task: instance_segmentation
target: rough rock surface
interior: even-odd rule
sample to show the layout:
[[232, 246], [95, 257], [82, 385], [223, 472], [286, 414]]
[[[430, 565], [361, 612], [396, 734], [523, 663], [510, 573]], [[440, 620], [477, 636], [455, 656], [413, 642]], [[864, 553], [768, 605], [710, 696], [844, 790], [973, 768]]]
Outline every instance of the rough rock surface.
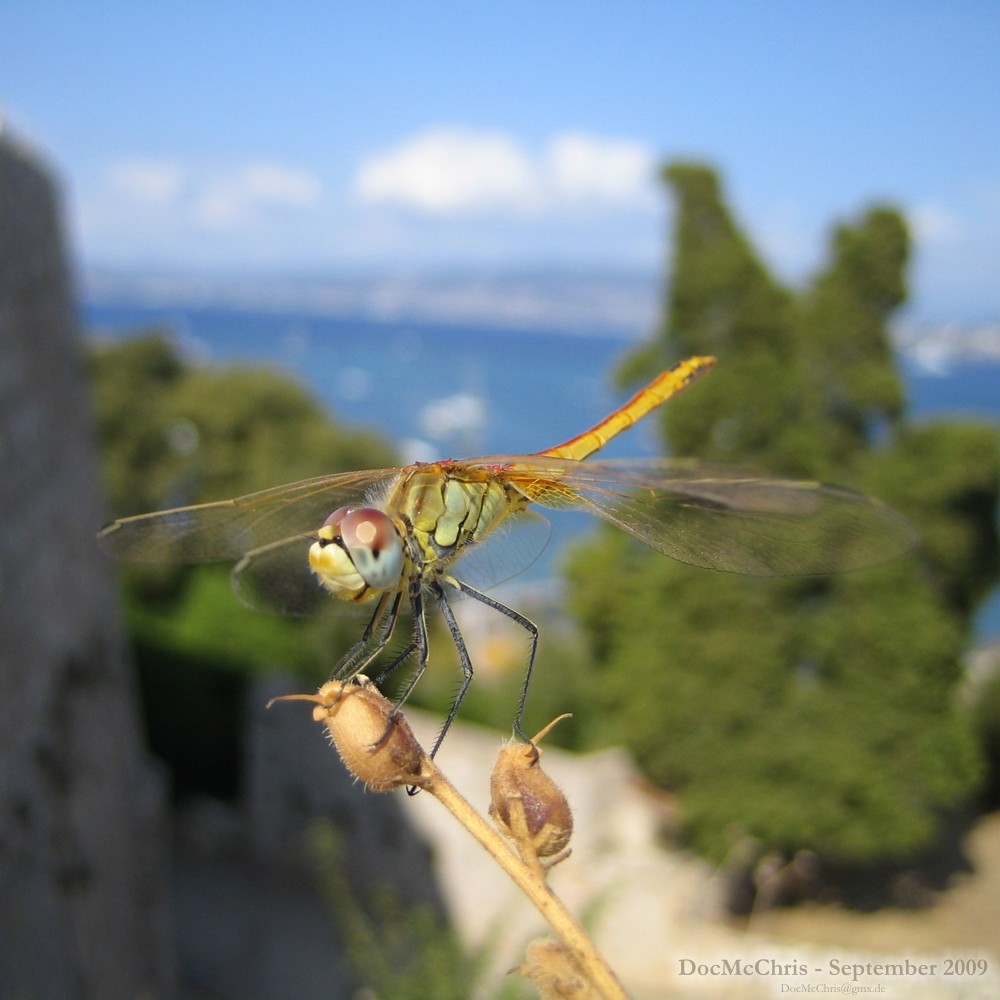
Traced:
[[133, 679], [120, 626], [112, 567], [95, 544], [95, 530], [103, 519], [98, 470], [55, 184], [35, 156], [0, 132], [0, 519], [0, 901], [0, 998], [162, 998], [172, 996], [172, 964], [166, 903], [166, 863], [163, 782], [143, 751]]

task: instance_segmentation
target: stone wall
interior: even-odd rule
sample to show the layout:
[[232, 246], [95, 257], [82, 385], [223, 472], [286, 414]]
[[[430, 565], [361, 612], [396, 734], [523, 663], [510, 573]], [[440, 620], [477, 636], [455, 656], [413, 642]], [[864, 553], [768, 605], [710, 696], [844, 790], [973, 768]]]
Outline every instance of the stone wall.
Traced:
[[103, 519], [96, 456], [56, 188], [43, 165], [8, 134], [0, 132], [0, 577], [0, 1000], [19, 998], [162, 998], [172, 996], [172, 954], [165, 899], [166, 867], [163, 781], [143, 754], [133, 677], [119, 623], [112, 569], [95, 544], [95, 531]]

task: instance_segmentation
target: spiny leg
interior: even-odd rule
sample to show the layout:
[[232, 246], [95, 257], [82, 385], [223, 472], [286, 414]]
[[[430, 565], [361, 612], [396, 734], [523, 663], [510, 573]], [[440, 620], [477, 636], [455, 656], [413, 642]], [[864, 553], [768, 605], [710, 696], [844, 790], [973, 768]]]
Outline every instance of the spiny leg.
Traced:
[[[393, 594], [387, 591], [380, 597], [373, 613], [361, 637], [351, 647], [338, 663], [331, 675], [332, 679], [345, 680], [362, 672], [375, 659], [388, 643], [395, 628], [402, 596], [402, 589]], [[381, 631], [370, 650], [368, 646], [381, 622]]]
[[[408, 545], [413, 570], [408, 577], [406, 589], [413, 621], [414, 636], [410, 643], [381, 671], [375, 682], [379, 687], [399, 665], [414, 652], [418, 650], [418, 664], [416, 670], [395, 702], [391, 714], [395, 715], [408, 698], [425, 670], [429, 655], [429, 647], [422, 591], [423, 583], [423, 555], [416, 538], [411, 522], [404, 515], [403, 520], [407, 528], [404, 538]], [[399, 589], [393, 611], [396, 618], [403, 590]]]
[[[407, 646], [388, 663], [373, 680], [376, 687], [381, 688], [382, 685], [404, 660], [408, 658], [419, 646], [416, 640], [410, 642]], [[408, 691], [410, 690], [409, 681], [408, 683]]]
[[406, 684], [402, 692], [395, 700], [391, 715], [395, 715], [406, 701], [419, 681], [426, 668], [429, 655], [429, 644], [421, 584], [419, 577], [413, 576], [408, 585], [410, 604], [414, 622], [414, 638], [408, 645], [379, 675], [379, 683], [383, 680], [404, 660], [416, 650], [418, 654], [418, 664], [413, 674]]
[[[440, 730], [430, 753], [431, 758], [434, 757], [456, 716], [473, 678], [473, 665], [453, 611], [440, 581], [435, 580], [430, 587], [436, 598], [458, 654], [463, 677], [445, 721]], [[456, 585], [448, 578], [447, 583]]]
[[[415, 637], [379, 674], [374, 683], [377, 688], [413, 651], [418, 651], [418, 666], [402, 693], [396, 700], [388, 716], [384, 733], [373, 745], [373, 749], [381, 745], [390, 735], [398, 712], [409, 696], [425, 670], [429, 654], [429, 647], [420, 580], [416, 574], [408, 582], [408, 591], [414, 623]], [[390, 614], [392, 624], [383, 631], [380, 644], [355, 672], [359, 671], [374, 659], [387, 643], [398, 615], [402, 594], [401, 589], [396, 595]], [[414, 785], [407, 789], [408, 794], [415, 795], [418, 790]]]
[[[445, 582], [467, 596], [476, 600], [507, 617], [526, 630], [530, 638], [530, 646], [524, 678], [513, 728], [518, 737], [530, 743], [530, 739], [523, 730], [523, 719], [538, 643], [539, 633], [536, 624], [520, 613], [459, 580], [448, 577]], [[471, 677], [472, 668], [469, 662], [469, 672], [467, 677], [463, 679], [463, 685], [446, 725], [450, 725], [458, 706], [458, 702], [464, 695]], [[452, 627], [453, 615], [448, 625], [458, 646], [461, 640], [460, 635], [456, 636], [457, 626]], [[449, 607], [442, 599], [442, 608]], [[452, 611], [448, 608], [447, 620]], [[460, 653], [465, 650], [462, 644]]]

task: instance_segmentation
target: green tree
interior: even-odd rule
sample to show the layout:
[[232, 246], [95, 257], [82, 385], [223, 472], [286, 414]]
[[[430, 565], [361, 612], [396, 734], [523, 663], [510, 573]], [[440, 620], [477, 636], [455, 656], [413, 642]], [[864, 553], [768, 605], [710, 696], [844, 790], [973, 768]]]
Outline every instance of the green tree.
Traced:
[[912, 518], [924, 537], [920, 553], [871, 570], [829, 578], [762, 580], [688, 569], [608, 530], [576, 553], [569, 567], [571, 602], [588, 638], [595, 695], [603, 709], [604, 738], [623, 740], [655, 781], [682, 793], [691, 841], [717, 860], [731, 848], [733, 835], [753, 837], [767, 851], [811, 850], [838, 864], [902, 862], [933, 842], [943, 812], [971, 796], [982, 770], [969, 718], [952, 706], [971, 612], [997, 578], [996, 508], [999, 476], [996, 432], [976, 425], [910, 426], [885, 324], [904, 299], [908, 236], [898, 212], [881, 206], [835, 231], [830, 264], [799, 295], [779, 285], [760, 261], [723, 203], [716, 176], [703, 165], [673, 164], [663, 172], [676, 201], [674, 262], [664, 323], [655, 339], [622, 367], [625, 382], [644, 380], [684, 355], [712, 353], [720, 359], [710, 376], [663, 409], [664, 442], [667, 450], [782, 475], [818, 477], [873, 492]]
[[904, 222], [897, 211], [883, 206], [870, 209], [856, 225], [837, 226], [832, 241], [831, 263], [800, 296], [801, 320], [798, 333], [804, 378], [803, 385], [818, 413], [810, 428], [818, 435], [827, 462], [838, 471], [866, 452], [883, 429], [898, 430], [905, 403], [902, 384], [895, 366], [886, 326], [893, 312], [906, 300], [905, 269], [909, 253], [909, 239]]
[[660, 418], [665, 439], [674, 453], [721, 461], [747, 463], [763, 470], [793, 472], [808, 467], [812, 445], [802, 426], [804, 401], [796, 391], [798, 383], [793, 296], [771, 277], [725, 207], [716, 177], [707, 167], [676, 163], [664, 169], [664, 178], [673, 186], [678, 204], [672, 274], [663, 326], [654, 341], [625, 360], [620, 376], [623, 383], [638, 383], [666, 367], [666, 361], [697, 354], [713, 354], [725, 360], [699, 385], [697, 395], [683, 394], [663, 410]]

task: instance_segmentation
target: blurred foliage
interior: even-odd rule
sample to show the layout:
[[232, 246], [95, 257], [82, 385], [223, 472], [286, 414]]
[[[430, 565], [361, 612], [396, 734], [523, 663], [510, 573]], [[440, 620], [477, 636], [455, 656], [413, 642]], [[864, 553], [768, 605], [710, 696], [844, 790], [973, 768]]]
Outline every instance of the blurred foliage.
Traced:
[[343, 839], [331, 821], [316, 821], [311, 831], [311, 852], [318, 879], [346, 945], [343, 952], [352, 965], [357, 987], [354, 995], [411, 1000], [463, 1000], [473, 995], [490, 996], [498, 1000], [515, 1000], [535, 994], [515, 977], [505, 976], [499, 984], [489, 990], [483, 979], [491, 954], [489, 941], [479, 954], [466, 954], [455, 932], [427, 907], [407, 907], [402, 903], [398, 889], [390, 883], [371, 886], [363, 899], [353, 890], [348, 877], [349, 859], [344, 856]]
[[361, 899], [353, 891], [347, 876], [349, 861], [344, 852], [340, 833], [331, 821], [316, 821], [311, 831], [311, 851], [319, 881], [345, 942], [344, 955], [350, 960], [358, 985], [358, 993], [366, 992], [373, 996], [420, 1000], [426, 997], [465, 998], [473, 964], [464, 954], [456, 934], [429, 909], [404, 906], [395, 887], [390, 882], [369, 887], [367, 898]]
[[[263, 368], [194, 366], [181, 359], [166, 333], [153, 331], [92, 349], [89, 360], [108, 495], [114, 516], [224, 499], [287, 482], [336, 471], [393, 465], [396, 458], [375, 434], [337, 429], [320, 405], [300, 386], [284, 374]], [[283, 668], [325, 679], [341, 652], [357, 637], [358, 619], [287, 620], [251, 611], [238, 603], [229, 586], [227, 566], [184, 567], [140, 564], [126, 567], [126, 604], [129, 623], [147, 672], [180, 660], [207, 663], [242, 672]]]
[[662, 409], [665, 449], [773, 474], [833, 481], [874, 494], [911, 518], [923, 536], [919, 553], [870, 570], [828, 578], [762, 580], [689, 569], [608, 529], [576, 551], [569, 566], [570, 603], [585, 632], [589, 663], [586, 673], [600, 724], [594, 741], [623, 741], [653, 780], [682, 794], [691, 844], [721, 860], [738, 840], [753, 837], [763, 851], [811, 850], [832, 863], [863, 865], [905, 861], [934, 841], [945, 813], [970, 799], [983, 775], [982, 757], [969, 716], [954, 705], [972, 612], [998, 579], [997, 506], [1000, 471], [997, 431], [977, 424], [907, 422], [903, 387], [894, 360], [886, 323], [906, 296], [907, 231], [899, 212], [881, 205], [835, 230], [828, 264], [801, 293], [792, 293], [771, 276], [725, 206], [715, 174], [703, 165], [673, 164], [663, 174], [676, 202], [676, 242], [666, 315], [656, 338], [627, 359], [620, 374], [627, 385], [646, 380], [684, 355], [715, 353], [720, 363], [702, 382]]

